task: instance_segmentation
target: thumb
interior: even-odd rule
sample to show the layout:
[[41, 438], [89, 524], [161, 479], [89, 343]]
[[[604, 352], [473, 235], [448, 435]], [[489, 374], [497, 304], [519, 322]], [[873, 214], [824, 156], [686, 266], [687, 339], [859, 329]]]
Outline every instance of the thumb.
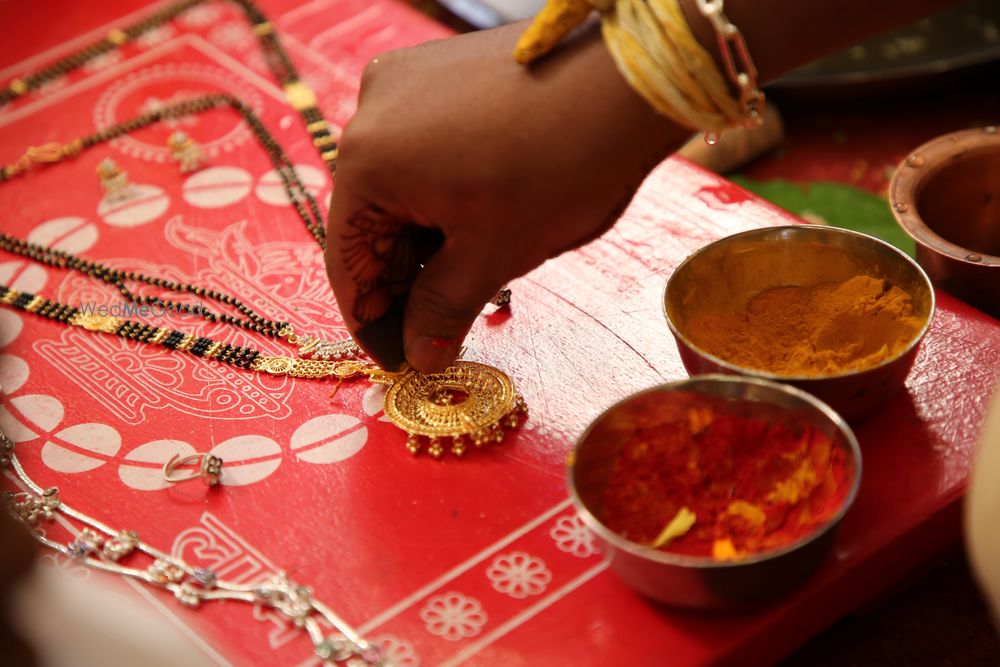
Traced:
[[425, 264], [413, 283], [407, 302], [403, 330], [406, 359], [415, 370], [427, 373], [440, 372], [454, 361], [465, 337], [480, 312], [502, 285], [504, 280], [493, 277], [488, 256], [484, 254], [480, 244], [463, 244], [449, 238], [439, 251]]

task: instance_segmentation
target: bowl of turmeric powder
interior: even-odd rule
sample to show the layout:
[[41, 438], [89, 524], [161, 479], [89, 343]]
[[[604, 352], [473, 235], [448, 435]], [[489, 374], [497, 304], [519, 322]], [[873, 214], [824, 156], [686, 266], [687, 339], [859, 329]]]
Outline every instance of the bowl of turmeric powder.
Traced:
[[666, 318], [687, 371], [693, 376], [709, 373], [735, 374], [788, 383], [812, 393], [849, 420], [858, 420], [875, 412], [903, 386], [934, 313], [935, 299], [931, 282], [922, 268], [905, 253], [874, 237], [844, 229], [815, 225], [795, 225], [752, 230], [723, 238], [693, 253], [676, 269], [667, 283], [664, 299]]
[[862, 468], [861, 451], [849, 426], [835, 411], [807, 393], [790, 386], [759, 379], [714, 374], [663, 385], [627, 397], [597, 418], [577, 443], [568, 466], [569, 493], [583, 522], [598, 538], [614, 572], [631, 588], [659, 602], [690, 608], [723, 610], [753, 607], [780, 597], [805, 581], [829, 557], [837, 528], [858, 494]]

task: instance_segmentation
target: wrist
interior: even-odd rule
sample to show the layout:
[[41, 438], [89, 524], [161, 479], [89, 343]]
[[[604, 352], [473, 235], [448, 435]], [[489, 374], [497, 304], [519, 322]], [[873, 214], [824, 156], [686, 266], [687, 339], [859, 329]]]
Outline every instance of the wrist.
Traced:
[[584, 83], [589, 89], [591, 99], [597, 99], [609, 117], [610, 123], [626, 142], [637, 147], [636, 155], [643, 163], [648, 171], [673, 152], [690, 137], [691, 132], [657, 111], [649, 102], [630, 85], [619, 69], [601, 35], [599, 21], [594, 20], [576, 34], [573, 40], [580, 43], [581, 51], [578, 66], [587, 73]]

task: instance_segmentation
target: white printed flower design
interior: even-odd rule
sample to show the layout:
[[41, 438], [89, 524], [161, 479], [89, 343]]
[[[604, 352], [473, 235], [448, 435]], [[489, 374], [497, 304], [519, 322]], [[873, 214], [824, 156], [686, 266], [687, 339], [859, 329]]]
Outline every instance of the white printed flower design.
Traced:
[[564, 516], [559, 518], [548, 534], [554, 539], [559, 550], [581, 558], [587, 558], [597, 553], [597, 548], [593, 536], [577, 516]]
[[[23, 323], [20, 316], [17, 313], [10, 310], [0, 310], [0, 347], [4, 347], [14, 341], [19, 335], [23, 328]], [[10, 389], [4, 392], [9, 393]]]
[[384, 664], [388, 667], [419, 667], [420, 660], [412, 644], [392, 634], [384, 634], [374, 637], [372, 641], [380, 650], [384, 660]]
[[487, 621], [487, 615], [477, 599], [455, 592], [449, 592], [430, 599], [420, 612], [420, 617], [429, 633], [443, 638], [449, 641], [456, 641], [478, 635]]
[[69, 83], [69, 78], [64, 75], [50, 79], [35, 89], [35, 93], [42, 95], [46, 94], [65, 88]]
[[[165, 107], [199, 96], [195, 93], [184, 91], [179, 91], [166, 99], [161, 99], [154, 96], [147, 98], [141, 106], [140, 111], [143, 113], [152, 113], [160, 110]], [[182, 126], [190, 127], [198, 124], [198, 119], [194, 116], [189, 115], [181, 118], [171, 118], [163, 120], [162, 124], [171, 128]]]
[[250, 68], [258, 72], [270, 72], [270, 67], [264, 56], [259, 51], [251, 51], [241, 56], [242, 61]]
[[203, 27], [208, 25], [215, 21], [220, 15], [220, 11], [218, 7], [204, 4], [192, 8], [182, 13], [178, 17], [182, 23], [190, 27]]
[[82, 67], [83, 71], [94, 72], [100, 71], [118, 63], [123, 60], [123, 56], [121, 52], [117, 50], [112, 50], [97, 56], [87, 61]]
[[213, 29], [209, 35], [210, 41], [224, 48], [235, 49], [243, 48], [253, 43], [255, 37], [243, 22], [229, 22], [221, 25]]
[[145, 32], [135, 39], [135, 44], [142, 48], [149, 48], [167, 41], [176, 35], [176, 30], [171, 24], [166, 24], [151, 29]]
[[552, 574], [543, 561], [524, 552], [515, 552], [498, 556], [493, 562], [486, 573], [494, 589], [513, 598], [522, 599], [530, 595], [537, 595], [543, 592], [552, 579]]

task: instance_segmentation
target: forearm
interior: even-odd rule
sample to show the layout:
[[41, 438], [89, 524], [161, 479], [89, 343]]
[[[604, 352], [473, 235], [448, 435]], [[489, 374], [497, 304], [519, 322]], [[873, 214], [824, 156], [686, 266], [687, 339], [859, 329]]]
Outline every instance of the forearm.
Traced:
[[[412, 366], [424, 372], [440, 371], [453, 361], [468, 330], [500, 285], [533, 269], [547, 259], [599, 236], [619, 217], [648, 173], [691, 135], [691, 128], [670, 122], [627, 84], [595, 25], [580, 31], [548, 56], [524, 67], [513, 56], [524, 23], [493, 30], [459, 36], [380, 56], [365, 73], [358, 112], [342, 136], [329, 230], [328, 272], [346, 322], [355, 338], [382, 367], [397, 369], [404, 355]], [[947, 0], [909, 0], [905, 7], [868, 4], [869, 0], [726, 0], [726, 13], [745, 35], [764, 82], [824, 54], [947, 6]], [[681, 0], [693, 29], [711, 54], [716, 51], [711, 25], [697, 13], [694, 0]], [[421, 262], [413, 226], [433, 229], [441, 249]]]

